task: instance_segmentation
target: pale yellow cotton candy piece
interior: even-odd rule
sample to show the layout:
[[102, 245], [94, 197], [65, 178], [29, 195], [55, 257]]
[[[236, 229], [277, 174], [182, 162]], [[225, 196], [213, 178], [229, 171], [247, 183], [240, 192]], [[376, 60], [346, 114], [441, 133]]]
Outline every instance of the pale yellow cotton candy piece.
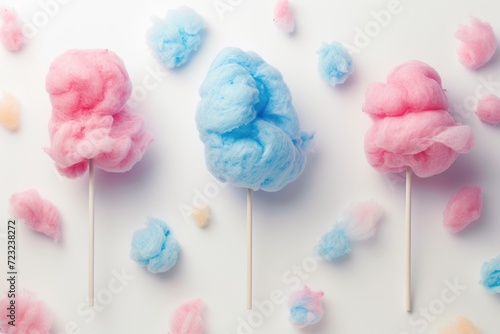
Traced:
[[458, 317], [453, 324], [441, 327], [438, 332], [438, 334], [480, 334], [480, 332], [473, 324], [470, 320], [464, 317]]
[[3, 98], [0, 98], [0, 124], [9, 130], [14, 131], [18, 129], [19, 125], [19, 109], [18, 104], [16, 98], [12, 95], [8, 93], [4, 93]]
[[208, 205], [204, 205], [200, 207], [195, 207], [193, 208], [192, 217], [197, 226], [202, 228], [207, 226], [210, 218], [210, 210]]

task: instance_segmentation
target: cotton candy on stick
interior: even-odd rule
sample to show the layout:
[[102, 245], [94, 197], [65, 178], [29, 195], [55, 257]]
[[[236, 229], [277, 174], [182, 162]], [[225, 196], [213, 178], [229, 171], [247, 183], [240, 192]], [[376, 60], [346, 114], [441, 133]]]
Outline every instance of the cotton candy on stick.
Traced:
[[207, 166], [212, 175], [222, 182], [228, 182], [238, 187], [247, 188], [247, 227], [248, 263], [247, 306], [250, 310], [252, 306], [252, 195], [254, 190], [277, 191], [296, 179], [303, 171], [306, 161], [306, 150], [313, 137], [310, 133], [301, 132], [298, 117], [292, 104], [290, 92], [278, 70], [268, 64], [259, 56], [252, 52], [245, 52], [236, 48], [226, 48], [219, 53], [213, 62], [200, 89], [201, 100], [196, 113], [196, 120], [201, 139], [205, 145], [205, 155]]
[[473, 146], [473, 136], [469, 127], [455, 122], [448, 110], [448, 101], [441, 84], [441, 79], [438, 73], [431, 67], [424, 63], [416, 61], [410, 61], [395, 68], [389, 75], [386, 83], [375, 83], [369, 86], [366, 93], [363, 111], [369, 114], [373, 121], [373, 125], [366, 134], [365, 141], [365, 152], [368, 162], [381, 173], [394, 172], [406, 172], [406, 256], [407, 262], [406, 269], [406, 310], [411, 312], [411, 177], [412, 173], [419, 177], [429, 177], [447, 170], [456, 159], [460, 153], [467, 153]]
[[125, 172], [131, 169], [142, 157], [153, 138], [145, 129], [144, 118], [140, 115], [132, 112], [125, 106], [133, 88], [122, 60], [110, 50], [69, 50], [55, 59], [51, 65], [46, 80], [46, 89], [49, 94], [52, 106], [52, 116], [49, 123], [50, 147], [46, 150], [53, 160], [59, 173], [69, 178], [75, 178], [89, 172], [89, 304], [93, 306], [94, 289], [94, 166], [109, 172]]

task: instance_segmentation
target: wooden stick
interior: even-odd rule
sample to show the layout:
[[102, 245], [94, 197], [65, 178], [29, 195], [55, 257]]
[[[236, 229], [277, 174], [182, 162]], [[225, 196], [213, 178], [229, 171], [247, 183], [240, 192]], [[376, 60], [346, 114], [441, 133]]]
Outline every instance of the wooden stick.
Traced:
[[88, 270], [88, 302], [89, 306], [94, 306], [94, 190], [95, 176], [94, 167], [94, 163], [93, 159], [90, 159], [89, 164], [89, 247]]
[[411, 189], [412, 185], [411, 181], [412, 173], [411, 169], [407, 166], [406, 173], [406, 311], [410, 313], [412, 309], [411, 292]]
[[252, 197], [253, 193], [252, 189], [247, 189], [247, 309], [251, 310], [253, 306], [252, 297]]

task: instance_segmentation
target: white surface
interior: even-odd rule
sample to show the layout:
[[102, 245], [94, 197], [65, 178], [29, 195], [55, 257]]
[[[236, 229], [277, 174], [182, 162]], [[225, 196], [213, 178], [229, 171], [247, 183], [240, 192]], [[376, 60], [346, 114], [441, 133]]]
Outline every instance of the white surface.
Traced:
[[[401, 0], [401, 10], [354, 58], [356, 72], [343, 87], [332, 88], [323, 83], [318, 75], [316, 50], [325, 42], [337, 40], [354, 45], [355, 28], [363, 29], [374, 19], [371, 13], [388, 7], [390, 0], [317, 1], [292, 1], [297, 17], [297, 33], [290, 37], [278, 30], [272, 22], [273, 0], [221, 0], [236, 5], [221, 18], [213, 8], [214, 1], [121, 1], [73, 0], [59, 6], [57, 13], [28, 41], [25, 49], [15, 56], [0, 49], [0, 89], [12, 92], [21, 102], [21, 129], [15, 134], [0, 128], [0, 217], [3, 229], [8, 217], [8, 198], [12, 193], [34, 187], [59, 206], [63, 222], [62, 243], [56, 244], [22, 226], [18, 229], [20, 268], [19, 287], [35, 290], [55, 313], [55, 333], [79, 333], [64, 329], [75, 325], [83, 333], [166, 333], [169, 326], [168, 318], [176, 306], [196, 296], [206, 301], [206, 333], [235, 334], [242, 319], [261, 320], [257, 314], [246, 311], [245, 189], [217, 185], [208, 174], [194, 120], [198, 89], [214, 56], [225, 46], [237, 46], [257, 53], [279, 69], [290, 87], [303, 129], [316, 131], [316, 147], [301, 178], [278, 193], [254, 193], [254, 302], [267, 301], [275, 288], [287, 295], [297, 282], [325, 291], [325, 317], [318, 326], [307, 329], [303, 333], [379, 334], [434, 333], [439, 325], [460, 315], [470, 317], [485, 334], [499, 333], [500, 297], [488, 295], [478, 283], [481, 263], [500, 254], [500, 191], [500, 155], [498, 148], [500, 129], [481, 123], [473, 113], [462, 112], [461, 120], [472, 127], [477, 141], [472, 153], [459, 158], [447, 172], [429, 179], [415, 179], [413, 197], [413, 317], [404, 311], [404, 181], [395, 177], [384, 177], [369, 166], [364, 157], [363, 138], [372, 121], [360, 109], [368, 83], [383, 80], [393, 67], [409, 59], [423, 60], [438, 69], [455, 112], [473, 100], [474, 92], [484, 93], [483, 81], [490, 76], [500, 82], [500, 52], [487, 67], [473, 73], [459, 64], [455, 54], [457, 41], [452, 37], [459, 23], [467, 23], [471, 14], [491, 23], [500, 35], [500, 2], [459, 0]], [[144, 34], [152, 15], [163, 16], [167, 9], [187, 3], [207, 19], [208, 31], [204, 45], [188, 66], [176, 72], [160, 75], [161, 82], [134, 109], [146, 116], [149, 131], [157, 138], [142, 161], [129, 173], [119, 175], [96, 171], [96, 317], [84, 305], [87, 293], [87, 177], [69, 181], [59, 176], [42, 148], [49, 144], [47, 125], [52, 110], [43, 86], [49, 63], [59, 54], [69, 48], [110, 48], [123, 58], [136, 88], [158, 65], [145, 44]], [[387, 211], [375, 239], [354, 244], [352, 254], [342, 263], [316, 263], [309, 258], [318, 237], [327, 231], [350, 202], [375, 198]], [[168, 221], [183, 250], [177, 266], [165, 275], [151, 275], [128, 258], [131, 234], [144, 223], [148, 214]], [[484, 209], [481, 219], [462, 233], [451, 236], [440, 223], [445, 204], [454, 192], [468, 183], [484, 187]], [[287, 306], [279, 305], [266, 315], [259, 327], [239, 333], [300, 333], [287, 322]], [[209, 228], [202, 230], [181, 214], [202, 192], [210, 201], [213, 218]], [[119, 286], [113, 278], [113, 270], [127, 272], [135, 278], [105, 306], [108, 283]], [[456, 280], [467, 287], [450, 304], [438, 301], [452, 296], [444, 282]], [[39, 2], [17, 3], [20, 15], [31, 18], [41, 11]], [[426, 313], [430, 306], [440, 314]]]

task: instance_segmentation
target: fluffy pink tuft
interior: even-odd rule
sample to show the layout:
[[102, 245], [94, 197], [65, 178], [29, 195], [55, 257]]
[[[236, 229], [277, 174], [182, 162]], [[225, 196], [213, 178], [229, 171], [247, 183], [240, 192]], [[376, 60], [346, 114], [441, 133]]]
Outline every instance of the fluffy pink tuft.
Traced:
[[62, 175], [72, 178], [80, 176], [87, 171], [89, 159], [94, 159], [96, 166], [110, 172], [124, 172], [130, 170], [134, 164], [141, 160], [153, 137], [145, 131], [145, 123], [141, 115], [130, 112], [125, 105], [131, 93], [131, 83], [122, 60], [110, 50], [70, 50], [55, 59], [51, 66], [46, 79], [46, 89], [49, 94], [53, 108], [52, 117], [49, 124], [49, 132], [51, 139], [51, 146], [46, 150], [55, 162], [57, 169]]
[[204, 330], [204, 322], [201, 316], [201, 313], [204, 306], [203, 302], [199, 298], [194, 300], [190, 301], [183, 304], [178, 308], [174, 312], [171, 323], [171, 330], [170, 334], [202, 334]]
[[418, 177], [428, 177], [441, 173], [450, 167], [460, 153], [466, 153], [472, 148], [473, 140], [471, 129], [467, 126], [456, 123], [447, 110], [448, 102], [441, 85], [441, 80], [437, 72], [431, 67], [421, 62], [415, 61], [410, 61], [395, 68], [389, 75], [386, 83], [375, 83], [368, 87], [363, 108], [373, 119], [374, 123], [367, 133], [365, 139], [365, 152], [369, 163], [380, 172], [402, 172], [409, 166]]
[[[27, 291], [16, 294], [16, 318], [15, 327], [8, 324], [11, 319], [7, 317], [7, 312], [1, 312], [0, 317], [0, 333], [5, 334], [49, 334], [52, 326], [52, 314], [43, 301], [36, 299], [33, 293]], [[5, 310], [10, 306], [10, 299], [6, 296], [0, 300], [0, 309]]]
[[293, 33], [295, 29], [295, 18], [289, 4], [289, 0], [277, 0], [274, 10], [274, 20], [276, 25], [282, 30], [288, 33]]
[[476, 69], [486, 64], [493, 56], [496, 50], [497, 44], [495, 35], [493, 29], [489, 23], [481, 21], [473, 16], [471, 19], [471, 26], [460, 25], [454, 36], [462, 42], [457, 52], [459, 60], [465, 66], [472, 69]]
[[480, 99], [477, 106], [477, 112], [476, 112], [478, 116], [481, 120], [490, 124], [497, 125], [500, 123], [500, 98], [495, 95], [491, 94], [487, 94]]
[[452, 232], [458, 232], [462, 230], [471, 223], [475, 221], [480, 217], [482, 209], [482, 192], [480, 187], [464, 187], [458, 192], [451, 197], [445, 209], [443, 216], [443, 223], [445, 228]]
[[24, 36], [22, 30], [22, 26], [18, 19], [16, 11], [12, 8], [4, 8], [0, 10], [0, 17], [3, 22], [2, 26], [0, 29], [0, 38], [3, 44], [6, 49], [13, 52], [17, 51], [21, 48], [24, 43]]
[[10, 198], [11, 212], [14, 217], [25, 222], [27, 226], [33, 230], [44, 234], [58, 241], [60, 236], [60, 220], [57, 208], [50, 202], [41, 198], [38, 192], [34, 188], [26, 191], [13, 194]]

